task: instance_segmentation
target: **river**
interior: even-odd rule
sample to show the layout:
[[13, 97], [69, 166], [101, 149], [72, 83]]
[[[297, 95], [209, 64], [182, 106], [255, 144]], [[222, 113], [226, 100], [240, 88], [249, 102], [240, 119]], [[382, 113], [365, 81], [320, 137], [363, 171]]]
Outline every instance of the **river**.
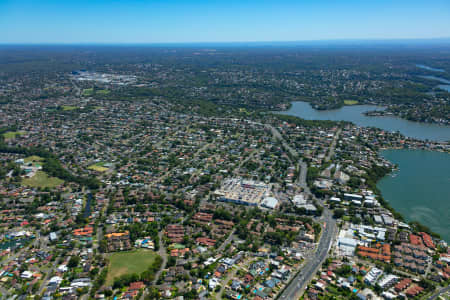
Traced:
[[381, 191], [383, 196], [391, 205], [395, 210], [399, 212], [409, 221], [413, 220], [418, 221], [440, 234], [443, 239], [450, 243], [450, 154], [445, 153], [421, 150], [408, 150], [385, 150], [381, 152], [382, 156], [399, 166], [399, 172], [397, 170], [395, 178], [389, 175], [380, 180], [377, 186]]
[[279, 113], [296, 116], [308, 120], [319, 120], [350, 121], [359, 126], [372, 127], [377, 127], [387, 131], [398, 131], [406, 136], [424, 140], [441, 141], [450, 141], [450, 126], [446, 126], [434, 124], [414, 122], [392, 116], [371, 117], [363, 114], [364, 112], [372, 110], [383, 110], [383, 107], [371, 105], [363, 105], [345, 106], [341, 108], [333, 110], [314, 110], [308, 102], [297, 101], [292, 103], [291, 109]]
[[[389, 150], [381, 152], [387, 159], [399, 165], [400, 169], [396, 177], [387, 176], [380, 181], [378, 186], [385, 199], [408, 220], [415, 220], [420, 222], [440, 234], [446, 241], [450, 242], [450, 154], [445, 153], [415, 150]], [[388, 131], [399, 131], [407, 136], [423, 139], [442, 141], [450, 140], [450, 126], [442, 126], [431, 124], [413, 122], [391, 116], [379, 117], [369, 117], [361, 114], [365, 111], [384, 108], [368, 105], [346, 106], [336, 110], [320, 111], [313, 109], [308, 102], [294, 102], [289, 110], [281, 113], [295, 116], [311, 120], [320, 120], [351, 121], [359, 126], [369, 126], [378, 127]]]
[[[450, 92], [450, 81], [446, 79], [434, 76], [426, 75], [428, 76], [419, 76], [419, 77], [431, 80], [439, 81], [440, 82], [445, 84], [443, 84], [437, 85], [438, 88], [445, 90], [449, 92]], [[445, 72], [445, 70], [431, 67], [424, 65], [420, 64], [416, 64], [416, 67], [430, 71], [441, 72]]]
[[445, 72], [445, 70], [437, 68], [430, 67], [422, 64], [416, 64], [416, 67], [431, 71], [441, 72]]
[[425, 75], [423, 76], [418, 76], [425, 79], [427, 79], [437, 81], [444, 83], [436, 86], [439, 87], [439, 88], [447, 91], [450, 92], [450, 81], [443, 78], [438, 77], [431, 75]]
[[89, 218], [91, 214], [91, 208], [93, 196], [92, 193], [88, 193], [87, 198], [86, 204], [85, 206], [85, 210], [83, 216], [85, 218]]

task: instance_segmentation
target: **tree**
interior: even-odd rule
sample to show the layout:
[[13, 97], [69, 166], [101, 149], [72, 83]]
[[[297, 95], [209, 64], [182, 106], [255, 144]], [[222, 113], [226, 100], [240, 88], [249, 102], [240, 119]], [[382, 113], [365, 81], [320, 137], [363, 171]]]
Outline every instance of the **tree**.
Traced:
[[387, 273], [392, 273], [393, 270], [392, 265], [388, 264], [384, 267], [384, 272]]
[[167, 267], [175, 266], [176, 262], [176, 258], [171, 256], [170, 256], [167, 262]]
[[334, 210], [334, 212], [333, 217], [337, 219], [338, 218], [342, 218], [340, 217], [344, 216], [345, 212], [343, 209], [338, 209]]
[[72, 256], [69, 261], [67, 266], [69, 267], [67, 268], [73, 268], [77, 267], [80, 261], [80, 257], [76, 256]]
[[160, 294], [157, 288], [153, 287], [152, 287], [148, 289], [150, 290], [149, 291], [147, 297], [146, 295], [146, 300], [155, 299], [160, 299]]
[[100, 252], [104, 252], [102, 253], [106, 252], [107, 248], [107, 241], [104, 239], [102, 239], [99, 244], [99, 248]]

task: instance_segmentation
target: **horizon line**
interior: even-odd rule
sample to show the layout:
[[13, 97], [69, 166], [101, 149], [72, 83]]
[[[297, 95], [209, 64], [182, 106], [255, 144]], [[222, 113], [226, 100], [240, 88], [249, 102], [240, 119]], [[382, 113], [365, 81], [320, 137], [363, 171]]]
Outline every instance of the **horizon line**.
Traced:
[[281, 40], [241, 41], [198, 41], [176, 42], [16, 42], [11, 43], [7, 42], [0, 42], [0, 46], [54, 46], [99, 45], [113, 45], [117, 46], [121, 45], [125, 46], [130, 45], [139, 45], [143, 46], [148, 45], [184, 45], [207, 44], [260, 44], [264, 43], [269, 44], [284, 44], [317, 43], [325, 43], [329, 42], [333, 43], [370, 42], [437, 42], [442, 41], [450, 43], [450, 36], [446, 37], [416, 38], [356, 38], [320, 39], [298, 40]]

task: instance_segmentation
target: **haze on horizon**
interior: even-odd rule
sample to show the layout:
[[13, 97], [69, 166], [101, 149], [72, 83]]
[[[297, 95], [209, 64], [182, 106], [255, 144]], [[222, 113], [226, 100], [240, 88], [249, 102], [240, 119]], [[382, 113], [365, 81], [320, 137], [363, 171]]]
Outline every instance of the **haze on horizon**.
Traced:
[[190, 1], [172, 0], [130, 0], [126, 1], [86, 0], [70, 1], [52, 0], [0, 0], [0, 44], [27, 43], [160, 43], [286, 41], [357, 39], [429, 39], [450, 37], [450, 1], [446, 0], [383, 0], [371, 1], [349, 0], [336, 1], [332, 0], [230, 0], [226, 1], [210, 0], [194, 0]]

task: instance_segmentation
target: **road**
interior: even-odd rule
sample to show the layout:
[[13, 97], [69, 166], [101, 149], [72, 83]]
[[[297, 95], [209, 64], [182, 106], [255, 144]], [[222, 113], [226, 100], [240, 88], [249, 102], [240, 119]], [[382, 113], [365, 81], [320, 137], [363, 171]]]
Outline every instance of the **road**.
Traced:
[[442, 294], [448, 291], [450, 291], [450, 286], [449, 286], [442, 288], [439, 290], [434, 294], [428, 298], [428, 300], [432, 300], [436, 299]]
[[45, 273], [45, 274], [41, 282], [42, 282], [39, 290], [38, 295], [41, 295], [47, 287], [48, 281], [51, 273], [55, 270], [56, 270], [56, 266], [58, 262], [58, 258], [55, 258], [51, 265]]
[[297, 184], [305, 191], [308, 193], [309, 193], [309, 189], [306, 183], [307, 171], [307, 164], [303, 161], [300, 158], [299, 161], [300, 171]]
[[[9, 254], [7, 258], [3, 259], [0, 266], [2, 267], [8, 265], [11, 261], [15, 260], [26, 251], [28, 250], [32, 247], [46, 251], [48, 248], [46, 243], [46, 239], [43, 237], [38, 233], [37, 236], [32, 243], [25, 247], [21, 249], [17, 249], [16, 253], [10, 254]], [[9, 291], [0, 286], [0, 292], [4, 297], [9, 296]]]
[[3, 299], [7, 299], [6, 298], [7, 297], [10, 295], [9, 292], [9, 290], [7, 290], [4, 288], [0, 286], [0, 291], [3, 297], [5, 297], [5, 298], [1, 298]]
[[269, 124], [265, 124], [266, 128], [270, 129], [273, 135], [276, 139], [280, 140], [283, 146], [293, 157], [297, 157], [299, 156], [297, 152], [291, 147], [290, 147], [282, 136], [277, 129], [270, 125]]
[[244, 164], [255, 156], [256, 152], [256, 150], [253, 150], [249, 155], [248, 157], [243, 160], [239, 163], [238, 167], [236, 167], [233, 171], [233, 173], [237, 175], [239, 172], [239, 171]]
[[[165, 172], [165, 173], [152, 183], [149, 185], [151, 189], [152, 188], [154, 187], [158, 184], [162, 183], [167, 178], [171, 175], [172, 175], [173, 169], [170, 169]], [[214, 139], [214, 141], [210, 143], [206, 143], [203, 147], [199, 148], [192, 156], [191, 160], [188, 161], [190, 161], [197, 157], [201, 152], [205, 150], [212, 145], [215, 141]], [[182, 167], [180, 166], [179, 166], [177, 167]]]
[[333, 239], [335, 235], [336, 229], [336, 221], [334, 220], [330, 211], [326, 209], [324, 212], [324, 217], [325, 221], [324, 225], [322, 229], [322, 234], [316, 251], [313, 256], [305, 263], [303, 268], [292, 280], [279, 297], [279, 299], [298, 299], [301, 295], [304, 289], [313, 277], [317, 271], [320, 266], [326, 258], [328, 254]]
[[[162, 229], [158, 234], [159, 242], [160, 248], [159, 246], [158, 254], [163, 259], [162, 264], [160, 269], [158, 270], [152, 283], [152, 286], [156, 286], [159, 278], [163, 271], [166, 267], [167, 261], [168, 260], [166, 248], [164, 247], [163, 238], [164, 231]], [[149, 290], [148, 291], [149, 286], [147, 286], [144, 290], [139, 300], [144, 300], [148, 294]]]
[[[281, 299], [298, 299], [306, 286], [310, 281], [326, 258], [331, 247], [332, 242], [336, 233], [336, 222], [333, 218], [330, 210], [324, 206], [323, 214], [322, 217], [324, 221], [320, 240], [316, 250], [312, 257], [308, 258], [302, 269], [291, 281], [278, 298]], [[299, 160], [299, 164], [301, 169], [297, 184], [307, 193], [311, 194], [306, 182], [307, 172], [307, 164], [301, 159], [299, 154], [289, 146], [277, 129], [270, 125], [266, 125], [266, 128], [270, 129], [273, 135], [276, 139], [280, 140], [283, 146], [293, 157], [297, 157]], [[330, 147], [329, 153], [329, 157], [333, 156], [335, 146], [340, 132], [340, 129], [339, 129]], [[312, 194], [313, 199], [318, 200], [313, 196]]]
[[230, 243], [233, 239], [233, 236], [236, 230], [236, 228], [234, 228], [231, 232], [228, 237], [221, 245], [217, 250], [218, 253], [220, 253], [225, 249], [226, 245]]
[[307, 165], [300, 157], [300, 156], [297, 151], [296, 151], [290, 146], [288, 144], [277, 129], [272, 126], [268, 124], [264, 125], [271, 131], [273, 135], [276, 139], [280, 140], [283, 146], [293, 157], [297, 157], [299, 159], [300, 173], [298, 178], [297, 183], [302, 189], [308, 193], [309, 193], [309, 190], [306, 183], [307, 171]]
[[334, 154], [335, 149], [337, 140], [338, 140], [339, 136], [341, 132], [341, 129], [339, 128], [334, 136], [332, 143], [328, 152], [328, 154], [325, 159], [325, 162], [328, 162]]
[[163, 230], [161, 230], [158, 234], [159, 242], [159, 246], [158, 255], [161, 256], [161, 257], [163, 261], [161, 267], [155, 275], [155, 278], [153, 282], [153, 285], [157, 285], [156, 284], [163, 270], [165, 269], [167, 261], [168, 260], [166, 248], [164, 247], [163, 238]]
[[75, 80], [70, 80], [75, 90], [75, 93], [77, 97], [81, 97], [82, 93], [82, 91], [75, 82]]
[[222, 280], [222, 283], [220, 291], [216, 294], [216, 299], [218, 300], [222, 299], [223, 292], [225, 291], [225, 287], [230, 280], [235, 278], [238, 269], [237, 268], [233, 268], [228, 274], [225, 279]]

